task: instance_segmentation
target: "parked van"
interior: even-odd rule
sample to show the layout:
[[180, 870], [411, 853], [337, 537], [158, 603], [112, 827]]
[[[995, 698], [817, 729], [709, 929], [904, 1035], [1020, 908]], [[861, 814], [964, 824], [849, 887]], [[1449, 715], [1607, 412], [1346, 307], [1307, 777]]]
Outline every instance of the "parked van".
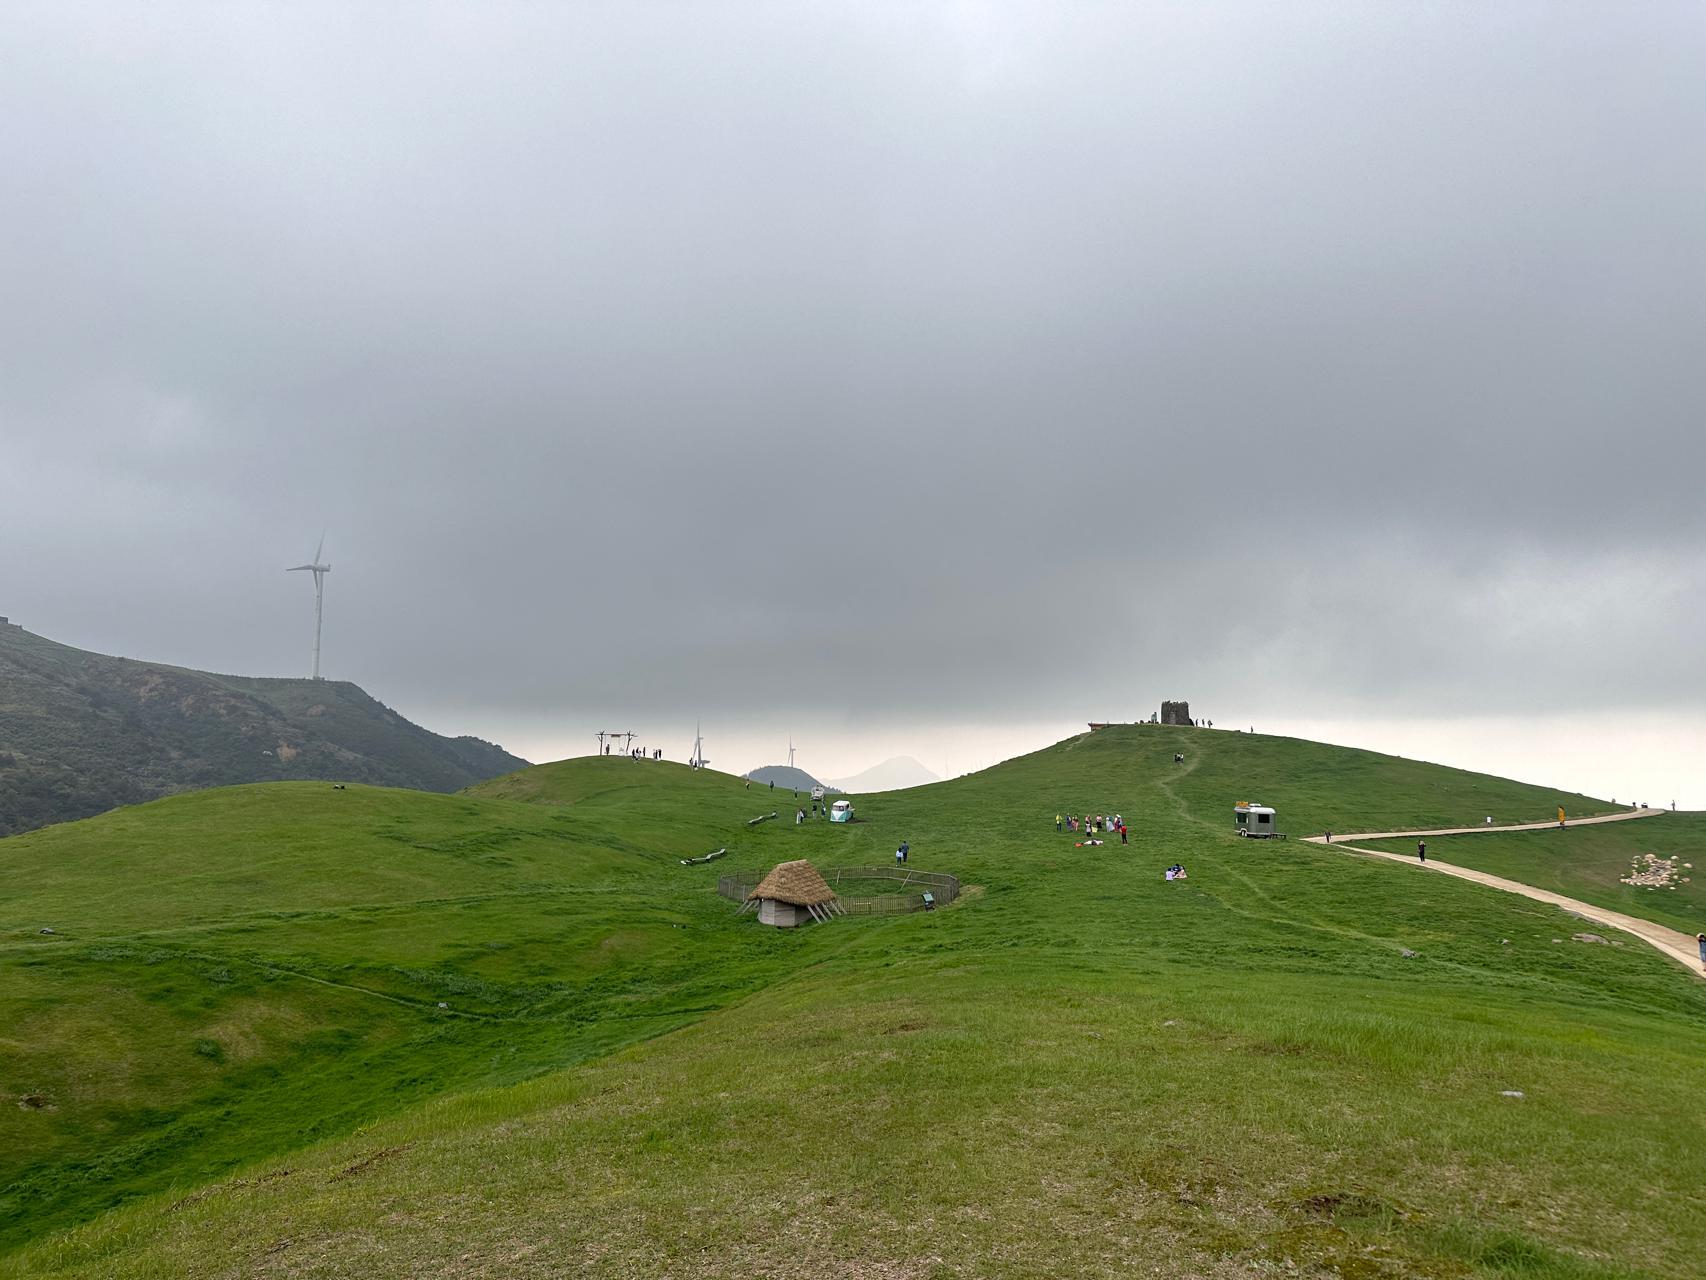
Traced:
[[833, 802], [830, 811], [830, 821], [834, 823], [847, 823], [853, 820], [854, 813], [853, 804], [849, 801], [844, 799]]

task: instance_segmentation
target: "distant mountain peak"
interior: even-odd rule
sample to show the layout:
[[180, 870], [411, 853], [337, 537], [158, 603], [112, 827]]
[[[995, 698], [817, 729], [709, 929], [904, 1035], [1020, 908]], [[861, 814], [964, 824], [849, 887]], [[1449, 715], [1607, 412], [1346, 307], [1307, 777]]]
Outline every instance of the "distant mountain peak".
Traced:
[[911, 756], [897, 756], [886, 760], [851, 777], [833, 780], [830, 785], [849, 793], [866, 793], [897, 790], [940, 782], [941, 778]]

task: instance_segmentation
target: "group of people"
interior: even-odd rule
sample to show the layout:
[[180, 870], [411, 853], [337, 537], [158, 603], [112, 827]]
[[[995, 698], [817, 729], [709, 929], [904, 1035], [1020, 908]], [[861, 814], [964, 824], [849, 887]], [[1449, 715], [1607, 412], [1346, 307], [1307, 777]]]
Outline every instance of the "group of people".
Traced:
[[[1086, 836], [1098, 834], [1118, 834], [1122, 844], [1129, 844], [1127, 828], [1121, 814], [1086, 816], [1081, 818], [1075, 815], [1056, 813], [1056, 832], [1083, 832]], [[1102, 844], [1100, 840], [1087, 839], [1079, 842], [1079, 846]]]
[[[1085, 838], [1075, 842], [1075, 847], [1100, 847], [1104, 842], [1100, 839], [1092, 838], [1092, 833], [1118, 833], [1122, 844], [1129, 844], [1127, 827], [1121, 814], [1085, 816], [1081, 818], [1073, 814], [1057, 813], [1055, 821], [1057, 832], [1083, 833]], [[1166, 881], [1182, 880], [1188, 878], [1183, 863], [1175, 863], [1164, 872]], [[902, 853], [897, 851], [897, 862], [904, 861]]]
[[[663, 751], [659, 749], [652, 750], [641, 748], [630, 748], [627, 753], [630, 759], [636, 761], [646, 760], [659, 761], [663, 760]], [[607, 743], [603, 748], [603, 755], [607, 756], [611, 755], [611, 746]]]

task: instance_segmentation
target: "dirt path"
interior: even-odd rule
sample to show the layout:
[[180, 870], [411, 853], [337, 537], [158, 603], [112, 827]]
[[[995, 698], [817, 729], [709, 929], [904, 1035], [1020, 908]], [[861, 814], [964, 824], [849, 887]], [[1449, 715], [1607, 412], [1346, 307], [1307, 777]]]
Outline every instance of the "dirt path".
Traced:
[[[1483, 872], [1431, 859], [1423, 865], [1412, 856], [1362, 848], [1346, 842], [1353, 840], [1424, 838], [1428, 836], [1553, 829], [1557, 823], [1541, 823], [1398, 832], [1366, 833], [1334, 837], [1330, 847], [1448, 875], [1555, 905], [1581, 918], [1631, 934], [1697, 974], [1702, 970], [1697, 943], [1693, 937], [1653, 922]], [[1651, 817], [1666, 811], [1641, 808], [1624, 813], [1575, 820], [1570, 826]], [[1325, 837], [1313, 836], [1304, 838], [1318, 844], [1326, 843]]]
[[[1334, 835], [1332, 843], [1337, 844], [1345, 841], [1411, 838], [1451, 835], [1555, 829], [1560, 825], [1554, 820], [1528, 823], [1401, 831], [1344, 833]], [[1566, 824], [1571, 827], [1624, 821], [1659, 816], [1669, 811], [1648, 807], [1610, 814], [1571, 819]], [[1317, 844], [1325, 842], [1325, 836], [1302, 837]]]

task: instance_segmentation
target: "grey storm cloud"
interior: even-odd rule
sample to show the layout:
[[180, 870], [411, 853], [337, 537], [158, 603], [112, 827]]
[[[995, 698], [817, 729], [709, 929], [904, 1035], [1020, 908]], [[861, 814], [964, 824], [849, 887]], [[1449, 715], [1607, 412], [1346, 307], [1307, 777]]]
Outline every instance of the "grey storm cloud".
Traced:
[[1696, 4], [680, 5], [82, 5], [11, 5], [0, 53], [0, 228], [1, 608], [55, 639], [216, 669], [287, 673], [306, 668], [309, 590], [283, 574], [328, 529], [327, 672], [469, 724], [517, 712], [858, 705], [869, 716], [1042, 717], [1187, 687], [1248, 701], [1275, 689], [1352, 710], [1706, 705], [1702, 633], [1706, 171], [1696, 160], [1706, 109], [1706, 18]]

